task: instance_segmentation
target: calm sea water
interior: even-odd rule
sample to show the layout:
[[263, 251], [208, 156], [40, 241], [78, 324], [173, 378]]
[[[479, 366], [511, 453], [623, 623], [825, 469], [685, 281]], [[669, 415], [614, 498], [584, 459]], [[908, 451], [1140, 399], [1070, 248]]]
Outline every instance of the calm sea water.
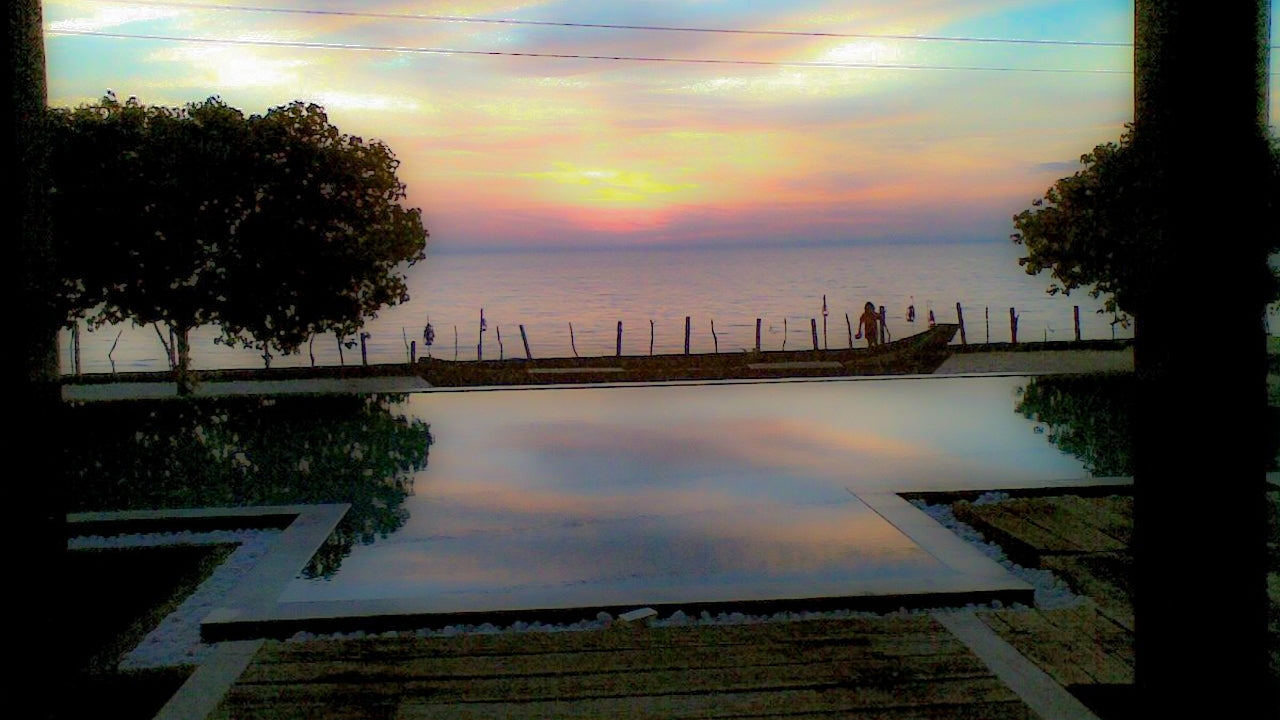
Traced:
[[[1009, 243], [942, 245], [876, 245], [779, 249], [671, 249], [428, 255], [409, 275], [410, 302], [382, 312], [366, 326], [368, 362], [402, 362], [408, 358], [407, 341], [416, 341], [418, 355], [427, 355], [422, 333], [429, 322], [436, 332], [431, 356], [469, 360], [477, 358], [481, 308], [489, 329], [483, 335], [483, 358], [523, 356], [519, 325], [524, 325], [534, 357], [573, 356], [569, 323], [578, 355], [614, 354], [618, 321], [623, 322], [623, 353], [648, 354], [651, 330], [654, 354], [683, 351], [685, 316], [691, 317], [692, 352], [737, 352], [754, 346], [755, 318], [763, 319], [763, 349], [812, 347], [810, 320], [817, 320], [819, 339], [823, 342], [823, 298], [827, 304], [825, 342], [830, 348], [849, 346], [846, 312], [855, 325], [865, 301], [886, 307], [891, 340], [925, 330], [931, 309], [939, 322], [955, 322], [957, 301], [962, 305], [970, 342], [1009, 340], [1009, 307], [1017, 308], [1020, 340], [1067, 340], [1073, 338], [1073, 306], [1079, 305], [1084, 339], [1131, 337], [1131, 330], [1111, 325], [1111, 316], [1097, 313], [1102, 304], [1081, 292], [1068, 297], [1046, 295], [1047, 277], [1028, 277], [1016, 263], [1021, 249]], [[115, 326], [81, 333], [81, 369], [89, 372], [118, 372], [166, 369], [164, 349], [152, 327]], [[264, 362], [255, 351], [215, 345], [216, 328], [200, 328], [192, 333], [193, 366], [203, 369], [261, 367]], [[299, 355], [273, 359], [272, 367], [310, 365], [312, 352], [318, 365], [335, 365], [341, 362], [336, 338], [320, 337]], [[71, 371], [70, 333], [62, 333], [63, 372]], [[360, 347], [342, 350], [345, 364], [360, 364]], [[907, 307], [915, 304], [916, 322], [906, 321]]]

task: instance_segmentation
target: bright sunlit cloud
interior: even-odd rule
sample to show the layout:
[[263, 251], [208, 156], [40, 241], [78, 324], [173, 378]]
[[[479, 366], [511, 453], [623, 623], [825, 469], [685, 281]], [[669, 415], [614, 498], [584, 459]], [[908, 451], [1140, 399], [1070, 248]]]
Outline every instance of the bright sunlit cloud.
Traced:
[[[136, 92], [142, 102], [177, 105], [215, 95], [250, 114], [297, 99], [321, 103], [342, 131], [383, 140], [396, 152], [411, 204], [422, 208], [436, 248], [669, 243], [838, 237], [856, 240], [918, 236], [1005, 240], [1012, 217], [1094, 144], [1117, 139], [1132, 116], [1131, 49], [923, 41], [885, 36], [934, 36], [1130, 42], [1132, 0], [1082, 0], [1069, 4], [1015, 0], [871, 0], [855, 4], [826, 0], [702, 3], [623, 0], [603, 4], [558, 0], [439, 2], [281, 0], [222, 4], [335, 11], [340, 14], [284, 14], [63, 0], [45, 2], [50, 104], [71, 105], [100, 98], [106, 87]], [[231, 45], [60, 34], [71, 31], [513, 53], [524, 55], [472, 55]], [[341, 13], [412, 14], [533, 21], [819, 33], [811, 36], [686, 32], [365, 17]], [[790, 63], [980, 68], [992, 70], [797, 67]], [[654, 58], [648, 62], [541, 57], [555, 54]], [[1021, 73], [1021, 69], [1109, 70], [1114, 73]], [[744, 60], [759, 64], [667, 62], [663, 59]]]

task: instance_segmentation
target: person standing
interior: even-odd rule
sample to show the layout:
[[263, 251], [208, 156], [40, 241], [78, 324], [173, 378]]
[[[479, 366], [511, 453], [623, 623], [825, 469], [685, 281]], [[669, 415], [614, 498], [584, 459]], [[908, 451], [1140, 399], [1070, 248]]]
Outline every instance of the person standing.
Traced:
[[869, 347], [876, 347], [879, 343], [879, 325], [880, 319], [877, 313], [875, 305], [871, 302], [867, 302], [864, 307], [864, 311], [860, 317], [856, 338], [861, 339], [865, 333]]

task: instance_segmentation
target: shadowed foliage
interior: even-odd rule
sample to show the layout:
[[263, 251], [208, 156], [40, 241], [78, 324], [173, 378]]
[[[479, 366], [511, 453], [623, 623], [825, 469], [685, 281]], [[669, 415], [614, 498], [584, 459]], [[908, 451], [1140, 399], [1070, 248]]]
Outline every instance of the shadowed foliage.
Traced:
[[1095, 476], [1127, 476], [1133, 474], [1130, 431], [1136, 380], [1131, 373], [1036, 377], [1019, 390], [1015, 411], [1047, 426], [1047, 439], [1063, 450], [1081, 459], [1090, 473]]
[[401, 207], [406, 187], [395, 177], [399, 162], [385, 144], [339, 133], [318, 105], [296, 102], [248, 117], [214, 97], [178, 108], [142, 105], [135, 97], [122, 103], [110, 94], [97, 103], [48, 111], [53, 239], [67, 324], [87, 315], [94, 325], [123, 322], [167, 325], [175, 335], [170, 354], [181, 389], [190, 389], [189, 331], [200, 325], [219, 325], [225, 342], [258, 348], [268, 364], [273, 353], [294, 353], [311, 335], [329, 332], [352, 334], [381, 308], [408, 300], [403, 270], [422, 259], [427, 235], [419, 210]]
[[[1050, 295], [1087, 287], [1091, 296], [1105, 298], [1102, 311], [1140, 317], [1145, 309], [1166, 302], [1169, 288], [1161, 286], [1153, 269], [1165, 261], [1157, 228], [1165, 226], [1161, 219], [1170, 211], [1155, 170], [1160, 166], [1135, 139], [1131, 125], [1117, 142], [1102, 143], [1079, 159], [1083, 169], [1056, 182], [1031, 208], [1015, 215], [1012, 242], [1026, 247], [1027, 255], [1018, 261], [1030, 276], [1049, 270], [1053, 279], [1047, 290]], [[1267, 200], [1260, 217], [1267, 218], [1252, 237], [1205, 238], [1205, 252], [1214, 252], [1213, 241], [1227, 241], [1257, 257], [1258, 286], [1266, 289], [1259, 302], [1280, 300], [1280, 281], [1267, 265], [1266, 256], [1280, 251], [1280, 234], [1263, 229], [1275, 227], [1280, 207], [1280, 140], [1271, 138], [1263, 196]]]
[[402, 502], [413, 489], [413, 474], [425, 468], [432, 439], [427, 423], [393, 413], [393, 405], [404, 396], [299, 396], [95, 403], [80, 404], [67, 410], [68, 436], [79, 438], [67, 452], [69, 511], [334, 503], [351, 503], [352, 507], [326, 547], [313, 559], [309, 574], [331, 575], [355, 542], [369, 543], [398, 529], [408, 516]]

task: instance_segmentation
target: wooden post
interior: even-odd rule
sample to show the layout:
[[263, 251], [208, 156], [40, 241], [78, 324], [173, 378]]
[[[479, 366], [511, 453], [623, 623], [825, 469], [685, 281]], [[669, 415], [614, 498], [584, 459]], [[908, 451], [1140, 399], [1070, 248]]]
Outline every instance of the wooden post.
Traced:
[[345, 362], [343, 350], [343, 342], [342, 338], [339, 334], [335, 332], [340, 360], [340, 365], [345, 367]]
[[524, 325], [520, 324], [519, 326], [522, 338], [523, 345], [526, 352], [526, 357], [528, 360], [532, 360], [532, 356], [530, 350]]
[[829, 349], [827, 327], [828, 310], [826, 296], [824, 293], [822, 310], [823, 318], [823, 327], [822, 346], [824, 350]]
[[315, 367], [316, 363], [314, 353], [314, 345], [315, 335], [311, 334], [309, 341], [309, 352], [311, 367]]
[[811, 318], [811, 328], [813, 347], [815, 351], [819, 350], [819, 347], [817, 331], [816, 319]]
[[762, 319], [757, 317], [756, 321], [755, 342], [755, 352], [759, 353], [761, 350], [761, 331]]
[[504, 352], [504, 348], [501, 336], [500, 330], [500, 326], [495, 326], [496, 336], [499, 343], [500, 351], [500, 360], [505, 360]]
[[622, 321], [618, 321], [617, 326], [616, 352], [616, 356], [621, 357], [623, 325]]
[[967, 338], [961, 303], [957, 301], [956, 308], [961, 340], [962, 345], [967, 345]]
[[570, 321], [569, 327], [571, 338], [571, 347], [573, 351], [575, 357], [579, 357], [576, 348], [576, 344], [572, 324]]
[[[111, 354], [114, 354], [116, 345], [119, 345], [120, 341], [120, 337], [125, 331], [121, 331], [115, 334], [115, 341], [111, 343], [111, 350], [106, 351], [106, 359], [111, 360], [111, 374], [115, 375], [115, 357], [111, 357]], [[1111, 334], [1115, 334], [1114, 330]], [[338, 348], [343, 347], [339, 345]]]
[[1017, 324], [1018, 320], [1015, 312], [1015, 308], [1010, 307], [1009, 312], [1011, 331], [1011, 338], [1012, 344], [1017, 344]]
[[483, 308], [480, 308], [480, 318], [478, 334], [477, 355], [477, 360], [480, 361], [483, 359], [483, 336], [486, 326], [484, 317]]
[[686, 316], [684, 344], [684, 354], [690, 354], [690, 342], [691, 320], [690, 316]]
[[73, 354], [74, 372], [78, 377], [81, 373], [81, 354], [80, 331], [79, 323], [78, 322], [72, 326], [73, 346]]
[[458, 329], [456, 324], [454, 325], [455, 343], [455, 355], [454, 360], [457, 361], [458, 357], [459, 348]]
[[410, 364], [416, 364], [416, 340], [414, 341], [410, 341]]
[[651, 318], [650, 322], [651, 330], [651, 334], [649, 348], [649, 355], [652, 356], [653, 354], [654, 340], [654, 322]]
[[718, 339], [717, 335], [715, 331], [714, 323], [714, 319], [711, 319], [711, 332], [713, 336], [714, 352], [718, 354]]
[[1073, 307], [1074, 319], [1074, 335], [1075, 341], [1079, 342], [1081, 338], [1080, 322], [1079, 305]]
[[787, 339], [788, 332], [787, 319], [788, 318], [784, 317], [784, 335], [782, 345], [782, 350], [786, 351], [785, 350]]
[[984, 316], [986, 332], [985, 337], [985, 343], [989, 344], [990, 340], [989, 329], [989, 306], [984, 307]]
[[368, 332], [361, 332], [360, 337], [361, 351], [362, 365], [366, 366], [368, 365], [367, 356], [367, 346], [366, 342], [370, 335]]
[[848, 313], [845, 313], [848, 335], [849, 349], [853, 349], [853, 335], [852, 331], [851, 322]]

